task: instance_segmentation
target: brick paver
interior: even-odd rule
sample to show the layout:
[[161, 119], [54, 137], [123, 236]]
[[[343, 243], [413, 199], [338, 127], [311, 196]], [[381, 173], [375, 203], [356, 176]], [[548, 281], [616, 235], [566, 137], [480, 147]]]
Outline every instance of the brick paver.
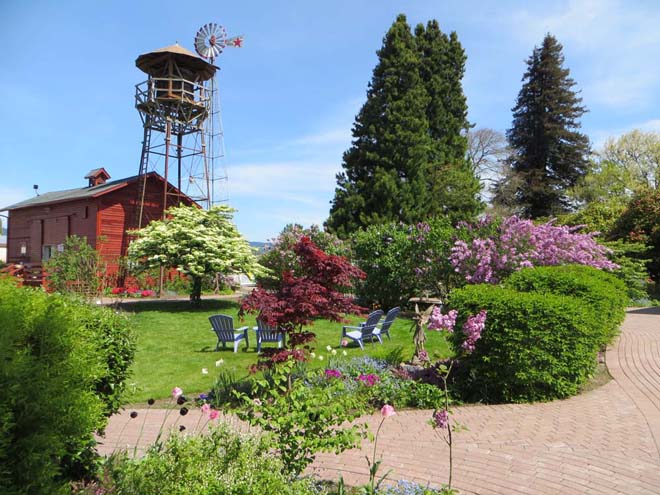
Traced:
[[[534, 404], [455, 407], [453, 418], [470, 428], [455, 435], [454, 450], [454, 486], [466, 494], [505, 494], [509, 495], [538, 494], [660, 494], [660, 309], [633, 309], [628, 312], [619, 338], [607, 353], [606, 362], [614, 380], [597, 389], [563, 401]], [[378, 454], [383, 460], [381, 473], [391, 470], [390, 480], [407, 479], [436, 487], [446, 482], [448, 474], [448, 450], [444, 440], [427, 424], [431, 411], [409, 410], [387, 419], [378, 440]], [[369, 478], [365, 455], [371, 455], [373, 444], [365, 442], [362, 448], [337, 455], [322, 453], [312, 467], [319, 476], [336, 480], [341, 474], [349, 484], [363, 483]], [[101, 451], [107, 453], [119, 447], [132, 447], [137, 440], [140, 422], [146, 411], [139, 411], [143, 416], [127, 421], [127, 413], [112, 418]], [[147, 414], [147, 424], [140, 439], [141, 446], [154, 439], [163, 421], [164, 411], [152, 410]], [[191, 411], [185, 418], [178, 418], [172, 413], [167, 422], [185, 423], [189, 431], [196, 430], [198, 411]], [[374, 415], [365, 418], [374, 432], [381, 418]]]

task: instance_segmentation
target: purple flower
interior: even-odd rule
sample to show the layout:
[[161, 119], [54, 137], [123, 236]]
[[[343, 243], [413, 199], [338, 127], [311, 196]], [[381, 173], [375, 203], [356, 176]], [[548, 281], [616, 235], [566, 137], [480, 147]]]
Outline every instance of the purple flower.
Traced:
[[447, 427], [449, 422], [449, 415], [447, 409], [443, 409], [435, 412], [433, 416], [433, 424], [435, 428], [443, 428], [443, 429]]
[[449, 332], [453, 332], [456, 321], [457, 315], [457, 311], [453, 310], [449, 311], [446, 315], [442, 315], [441, 308], [435, 306], [429, 319], [428, 328], [434, 330], [444, 330]]
[[357, 380], [364, 384], [366, 386], [370, 387], [374, 385], [380, 381], [380, 379], [377, 375], [371, 374], [360, 374]]
[[466, 352], [471, 352], [475, 350], [475, 345], [485, 327], [485, 323], [487, 315], [487, 310], [481, 310], [477, 315], [469, 316], [466, 322], [463, 326], [463, 332], [466, 336], [466, 340], [462, 343], [462, 347]]
[[334, 369], [326, 369], [325, 372], [325, 377], [329, 379], [332, 378], [336, 378], [338, 379], [342, 377], [342, 373], [338, 370]]
[[[487, 238], [474, 238], [469, 244], [464, 241], [456, 241], [451, 251], [450, 260], [456, 272], [462, 274], [469, 283], [497, 283], [511, 273], [525, 267], [567, 264], [581, 264], [608, 270], [615, 269], [619, 266], [609, 261], [606, 256], [610, 251], [595, 241], [596, 232], [584, 234], [577, 233], [580, 227], [554, 226], [552, 221], [537, 226], [530, 220], [523, 220], [513, 216], [505, 219], [498, 228], [497, 234]], [[491, 219], [483, 219], [475, 227], [467, 226], [470, 232], [489, 224]]]

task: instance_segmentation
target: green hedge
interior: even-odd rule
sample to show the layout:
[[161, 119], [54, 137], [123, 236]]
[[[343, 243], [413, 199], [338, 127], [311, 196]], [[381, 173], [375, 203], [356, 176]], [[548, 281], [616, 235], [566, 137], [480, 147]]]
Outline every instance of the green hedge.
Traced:
[[108, 310], [92, 307], [64, 296], [47, 294], [43, 291], [16, 287], [12, 281], [0, 278], [0, 389], [2, 393], [0, 400], [0, 494], [52, 494], [67, 493], [69, 481], [91, 475], [96, 469], [94, 431], [102, 429], [107, 421], [107, 414], [118, 407], [119, 395], [132, 354], [132, 342], [125, 320]]
[[461, 328], [467, 316], [476, 314], [484, 308], [488, 311], [486, 325], [473, 353], [464, 357], [456, 371], [456, 387], [465, 400], [495, 403], [508, 402], [542, 401], [567, 397], [577, 393], [580, 387], [593, 373], [602, 336], [598, 321], [592, 308], [576, 298], [549, 293], [523, 292], [492, 285], [473, 285], [451, 292], [450, 307], [459, 311], [459, 317], [454, 334], [454, 345], [458, 350], [464, 338]]
[[618, 278], [612, 274], [592, 267], [581, 265], [564, 265], [529, 268], [521, 270], [511, 275], [504, 283], [506, 287], [524, 292], [534, 291], [544, 293], [550, 293], [574, 297], [588, 304], [594, 309], [598, 327], [601, 331], [600, 345], [607, 345], [617, 333], [619, 326], [625, 317], [625, 308], [629, 301], [625, 284]]

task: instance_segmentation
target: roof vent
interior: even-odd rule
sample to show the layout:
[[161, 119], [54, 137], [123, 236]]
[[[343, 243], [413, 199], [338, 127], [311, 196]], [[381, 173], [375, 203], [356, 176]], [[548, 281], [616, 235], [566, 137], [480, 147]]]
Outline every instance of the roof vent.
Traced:
[[110, 176], [107, 171], [103, 168], [98, 168], [90, 171], [85, 177], [89, 182], [88, 186], [92, 187], [105, 184], [107, 180]]

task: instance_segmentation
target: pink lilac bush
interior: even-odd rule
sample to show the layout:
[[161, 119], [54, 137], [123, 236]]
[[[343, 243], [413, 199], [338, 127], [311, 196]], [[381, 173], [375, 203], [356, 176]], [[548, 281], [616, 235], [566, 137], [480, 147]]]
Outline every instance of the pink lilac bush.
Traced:
[[476, 315], [468, 317], [466, 322], [463, 326], [463, 331], [466, 336], [465, 340], [461, 345], [464, 350], [468, 352], [474, 351], [476, 342], [481, 336], [482, 331], [484, 330], [487, 314], [487, 310], [482, 310]]
[[444, 330], [453, 333], [454, 328], [456, 320], [458, 314], [457, 310], [451, 310], [445, 315], [441, 313], [441, 307], [435, 306], [429, 319], [428, 328], [432, 330]]
[[[450, 259], [455, 271], [463, 275], [468, 283], [497, 283], [513, 272], [525, 267], [570, 264], [579, 264], [591, 266], [599, 269], [612, 270], [620, 267], [606, 258], [610, 250], [595, 241], [596, 232], [584, 234], [576, 232], [582, 227], [555, 226], [552, 221], [536, 226], [531, 220], [525, 220], [513, 216], [505, 219], [498, 228], [496, 234], [486, 238], [474, 238], [470, 244], [462, 240], [456, 241], [451, 251]], [[460, 226], [471, 232], [476, 229], [469, 225]]]

